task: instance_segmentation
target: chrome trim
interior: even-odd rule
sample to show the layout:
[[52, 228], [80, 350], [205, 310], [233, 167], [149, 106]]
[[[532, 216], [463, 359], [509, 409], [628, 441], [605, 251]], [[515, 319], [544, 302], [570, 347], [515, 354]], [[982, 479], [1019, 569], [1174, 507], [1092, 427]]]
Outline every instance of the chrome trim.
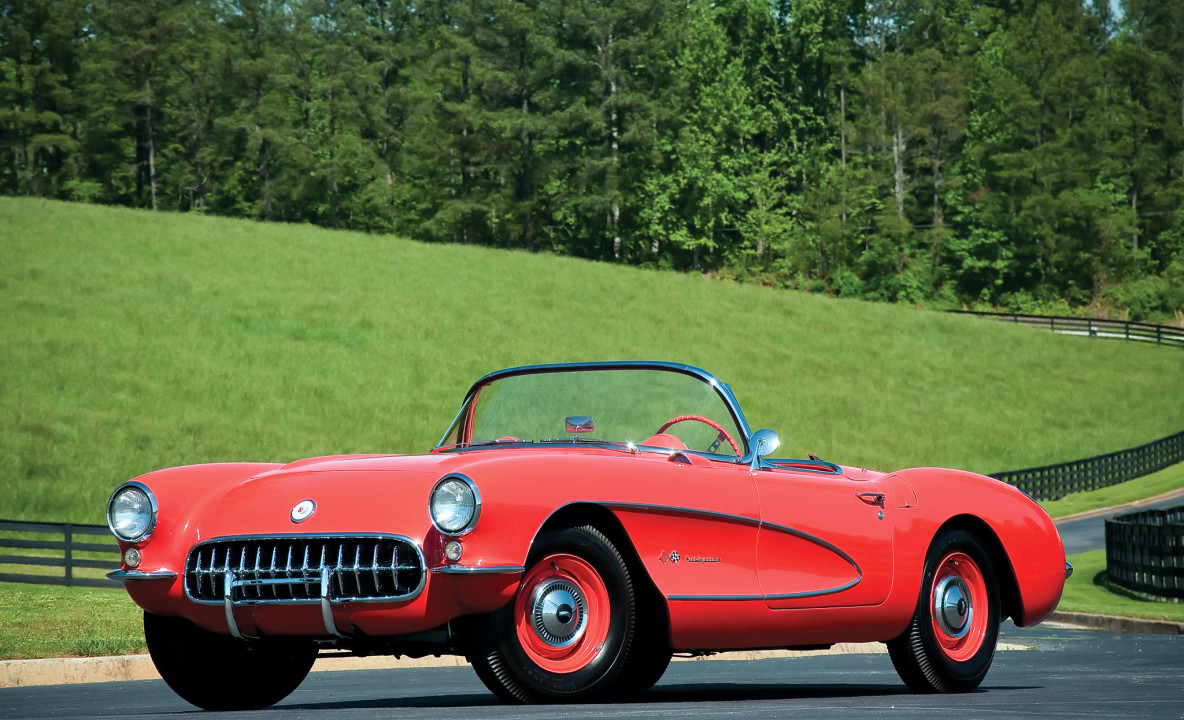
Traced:
[[966, 635], [972, 625], [974, 612], [973, 597], [965, 581], [961, 576], [951, 575], [945, 577], [934, 586], [932, 594], [932, 616], [941, 632], [950, 638], [959, 639]]
[[[158, 516], [158, 505], [154, 493], [143, 483], [136, 481], [128, 481], [117, 487], [112, 493], [108, 500], [106, 513], [108, 528], [116, 538], [124, 542], [135, 544], [142, 542], [150, 538], [155, 529]], [[119, 534], [115, 529], [111, 516], [112, 503], [119, 493], [129, 487], [135, 487], [143, 491], [148, 497], [151, 509], [151, 521], [147, 530], [143, 535], [135, 538], [127, 538]]]
[[[266, 587], [299, 586], [303, 588], [305, 598], [284, 598], [275, 593], [275, 598], [240, 598], [235, 605], [268, 604], [302, 604], [321, 603], [324, 586], [316, 588], [323, 578], [322, 567], [331, 567], [337, 569], [339, 585], [342, 573], [351, 573], [357, 581], [376, 573], [378, 568], [362, 564], [357, 557], [348, 559], [340, 554], [336, 559], [326, 558], [322, 547], [321, 558], [310, 558], [306, 552], [303, 558], [286, 557], [281, 569], [274, 555], [265, 566], [258, 557], [255, 567], [247, 567], [242, 562], [235, 568], [224, 566], [194, 569], [198, 592], [206, 577], [212, 582], [215, 575], [224, 575], [247, 570], [270, 574], [272, 577], [259, 577], [246, 580], [232, 580], [233, 588], [252, 587]], [[377, 597], [346, 595], [330, 599], [337, 602], [384, 603], [409, 601], [419, 596], [426, 585], [428, 572], [422, 549], [414, 540], [406, 536], [386, 533], [343, 533], [339, 534], [290, 534], [231, 536], [211, 538], [191, 547], [186, 557], [184, 575], [190, 574], [190, 561], [194, 553], [211, 545], [253, 542], [346, 542], [362, 540], [379, 541], [387, 540], [401, 543], [414, 550], [416, 566], [401, 564], [391, 569], [408, 571], [416, 568], [419, 572], [419, 584], [407, 594]], [[186, 577], [183, 582], [185, 595], [190, 601], [200, 604], [223, 604], [225, 599], [209, 600], [193, 596]], [[285, 571], [290, 575], [279, 577], [280, 573]]]
[[732, 596], [722, 595], [667, 595], [667, 599], [671, 601], [707, 601], [711, 602], [718, 601], [763, 601], [767, 598], [761, 595], [736, 595]]
[[858, 585], [862, 579], [862, 573], [859, 571], [859, 576], [854, 580], [844, 585], [826, 589], [793, 593], [774, 594], [765, 596], [765, 600], [783, 600], [815, 597], [836, 594], [852, 588]]
[[682, 506], [673, 506], [639, 503], [605, 501], [590, 503], [609, 508], [614, 508], [630, 510], [651, 511], [666, 514], [675, 514], [696, 517], [707, 517], [759, 527], [762, 525], [762, 521], [758, 518], [714, 511], [689, 508]]
[[[853, 567], [857, 574], [857, 579], [851, 583], [821, 593], [813, 592], [806, 596], [816, 594], [827, 594], [849, 589], [862, 580], [862, 570], [855, 561], [844, 551], [830, 542], [816, 536], [789, 527], [771, 523], [762, 523], [762, 527], [767, 527], [775, 531], [794, 536], [817, 545], [836, 554]], [[787, 597], [795, 597], [799, 594], [792, 594]]]
[[331, 586], [330, 570], [328, 566], [322, 566], [321, 581], [320, 605], [322, 614], [322, 618], [326, 629], [330, 635], [338, 637], [348, 637], [337, 629], [332, 613], [331, 601], [329, 597], [329, 593]]
[[[659, 370], [677, 372], [695, 377], [716, 390], [728, 409], [742, 437], [740, 441], [744, 444], [742, 457], [749, 457], [748, 440], [752, 432], [730, 387], [705, 370], [691, 365], [660, 361], [609, 361], [598, 362], [559, 363], [512, 367], [490, 373], [477, 380], [468, 390], [457, 414], [434, 449], [441, 449], [453, 429], [467, 411], [470, 401], [477, 392], [488, 383], [508, 377], [519, 375], [587, 370]], [[741, 458], [735, 458], [732, 462], [740, 462]]]
[[1070, 579], [1073, 574], [1074, 570], [1073, 566], [1067, 561], [1065, 563], [1065, 580]]
[[537, 638], [550, 647], [558, 649], [567, 648], [579, 642], [587, 629], [588, 605], [578, 585], [564, 577], [550, 579], [536, 587], [531, 595], [529, 617], [531, 626]]
[[226, 570], [224, 577], [224, 600], [225, 616], [230, 634], [237, 639], [254, 639], [249, 636], [244, 635], [240, 630], [237, 624], [234, 614], [234, 606], [232, 597], [233, 589], [237, 586], [232, 570]]
[[762, 429], [754, 432], [748, 443], [749, 453], [739, 461], [748, 465], [753, 472], [759, 470], [763, 459], [777, 450], [780, 444], [779, 437], [773, 430]]
[[[439, 479], [433, 486], [429, 494], [429, 517], [433, 526], [441, 533], [450, 537], [460, 537], [472, 532], [478, 521], [481, 513], [482, 503], [481, 495], [477, 486], [471, 478], [461, 473], [448, 473]], [[439, 486], [450, 479], [460, 480], [468, 486], [474, 497], [475, 506], [473, 516], [464, 528], [458, 531], [447, 531], [439, 526], [434, 515], [432, 505], [432, 499]]]
[[107, 573], [106, 577], [117, 582], [132, 582], [146, 580], [170, 580], [178, 577], [178, 572], [160, 570], [156, 571], [146, 571], [116, 569]]
[[[777, 470], [789, 472], [795, 472], [814, 473], [830, 475], [843, 475], [843, 470], [839, 465], [823, 460], [812, 460], [781, 458], [760, 458], [758, 470]], [[802, 465], [814, 465], [819, 466], [814, 468], [808, 467]], [[792, 467], [787, 466], [782, 463], [790, 463]]]
[[[708, 517], [755, 526], [772, 531], [793, 536], [819, 546], [835, 554], [852, 566], [857, 575], [856, 579], [843, 585], [821, 590], [815, 590], [797, 593], [773, 594], [758, 596], [767, 600], [793, 599], [835, 594], [851, 589], [862, 581], [862, 570], [851, 556], [830, 542], [808, 533], [790, 527], [742, 516], [683, 507], [605, 502], [600, 504], [608, 508], [631, 509], [685, 515], [693, 517]], [[671, 600], [707, 600], [711, 601], [736, 600], [750, 600], [753, 596], [743, 595], [732, 596], [724, 595], [698, 596], [666, 596]]]
[[430, 573], [464, 576], [490, 574], [488, 575], [503, 574], [520, 574], [525, 572], [525, 566], [499, 566], [477, 567], [453, 565], [439, 566], [430, 569]]

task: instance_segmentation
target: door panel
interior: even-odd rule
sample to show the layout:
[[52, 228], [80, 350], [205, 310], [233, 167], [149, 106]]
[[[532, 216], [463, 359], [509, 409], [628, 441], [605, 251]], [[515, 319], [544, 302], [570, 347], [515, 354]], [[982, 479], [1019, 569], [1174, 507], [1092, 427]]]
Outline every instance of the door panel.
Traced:
[[758, 599], [761, 595], [756, 574], [756, 552], [759, 517], [759, 506], [752, 477], [747, 467], [728, 463], [714, 463], [698, 467], [663, 462], [646, 472], [644, 490], [633, 493], [635, 501], [604, 503], [620, 520], [648, 573], [661, 593], [670, 599]]
[[876, 605], [886, 600], [892, 581], [892, 519], [881, 489], [869, 481], [854, 481], [839, 475], [772, 470], [754, 473], [761, 505], [762, 525], [758, 533], [758, 579], [768, 607], [779, 609], [838, 606]]

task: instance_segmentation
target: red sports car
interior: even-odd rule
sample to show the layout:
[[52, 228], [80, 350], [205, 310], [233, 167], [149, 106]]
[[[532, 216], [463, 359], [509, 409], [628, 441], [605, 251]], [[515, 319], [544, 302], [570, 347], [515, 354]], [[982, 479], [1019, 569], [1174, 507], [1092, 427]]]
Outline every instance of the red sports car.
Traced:
[[841, 642], [883, 641], [902, 680], [917, 692], [967, 691], [978, 686], [990, 668], [1002, 617], [1024, 627], [1042, 621], [1056, 607], [1069, 571], [1058, 532], [1043, 509], [1020, 491], [995, 479], [954, 470], [918, 468], [888, 474], [816, 460], [774, 459], [779, 440], [771, 430], [751, 431], [730, 388], [700, 368], [657, 361], [523, 366], [492, 373], [473, 385], [439, 445], [428, 454], [319, 457], [286, 464], [212, 464], [162, 470], [125, 483], [111, 497], [106, 514], [122, 550], [122, 568], [112, 572], [144, 610], [145, 642], [162, 677], [184, 699], [204, 709], [255, 709], [275, 703], [298, 687], [321, 650], [368, 655], [463, 654], [493, 693], [508, 701], [583, 701], [620, 697], [652, 686], [675, 654], [758, 648], [818, 648]]

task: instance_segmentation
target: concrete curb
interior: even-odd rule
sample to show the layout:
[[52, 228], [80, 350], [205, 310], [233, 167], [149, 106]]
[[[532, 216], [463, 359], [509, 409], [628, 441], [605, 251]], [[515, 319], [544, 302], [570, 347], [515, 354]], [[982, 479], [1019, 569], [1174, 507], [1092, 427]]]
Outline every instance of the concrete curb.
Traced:
[[[0, 661], [0, 688], [161, 679], [148, 655], [129, 655], [117, 657], [64, 658]], [[313, 666], [312, 672], [360, 670], [378, 670], [433, 667], [468, 667], [468, 663], [461, 657], [453, 656], [417, 658], [396, 658], [388, 656], [361, 657], [328, 655], [320, 657]], [[728, 660], [749, 661], [770, 658], [797, 657], [830, 654], [869, 654], [886, 652], [885, 646], [879, 643], [840, 643], [828, 650], [812, 651], [748, 651], [723, 653], [707, 657], [674, 658], [681, 661]]]
[[1149, 634], [1184, 635], [1184, 623], [1117, 616], [1110, 616], [1084, 613], [1055, 611], [1046, 621], [1076, 628], [1102, 632], [1129, 634]]
[[1078, 520], [1120, 513], [1126, 511], [1133, 510], [1163, 501], [1173, 499], [1177, 497], [1184, 497], [1184, 488], [1177, 489], [1168, 491], [1155, 496], [1119, 505], [1071, 514], [1052, 519], [1055, 525], [1059, 525]]
[[[148, 655], [130, 655], [120, 657], [68, 658], [0, 661], [0, 689], [6, 688], [103, 682], [119, 682], [161, 679]], [[432, 667], [467, 667], [468, 663], [461, 657], [396, 658], [387, 656], [355, 657], [343, 655], [339, 657], [323, 656], [316, 661], [312, 672], [360, 670], [387, 670]], [[840, 643], [827, 650], [796, 651], [782, 650], [728, 652], [707, 656], [673, 659], [680, 662], [717, 661], [752, 661], [773, 658], [794, 658], [823, 655], [886, 654], [886, 645], [874, 643]], [[996, 648], [1001, 651], [1030, 649], [1024, 645], [1001, 643]]]

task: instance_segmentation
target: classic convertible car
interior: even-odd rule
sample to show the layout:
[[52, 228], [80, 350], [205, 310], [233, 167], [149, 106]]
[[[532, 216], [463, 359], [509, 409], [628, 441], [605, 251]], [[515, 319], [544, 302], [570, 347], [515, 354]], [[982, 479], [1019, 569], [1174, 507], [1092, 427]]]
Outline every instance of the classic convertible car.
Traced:
[[818, 648], [841, 642], [883, 641], [902, 680], [916, 692], [967, 691], [980, 685], [991, 663], [1002, 617], [1024, 627], [1042, 621], [1057, 606], [1069, 569], [1057, 531], [1042, 508], [1011, 485], [956, 470], [918, 468], [887, 474], [813, 459], [775, 459], [779, 438], [770, 430], [751, 431], [730, 388], [702, 369], [672, 363], [620, 362], [518, 367], [489, 374], [473, 385], [439, 445], [426, 455], [327, 456], [286, 464], [215, 464], [166, 469], [123, 484], [111, 495], [106, 514], [122, 550], [122, 567], [110, 573], [143, 609], [146, 643], [162, 678], [186, 701], [206, 709], [259, 709], [283, 699], [302, 682], [319, 653], [465, 656], [486, 686], [507, 702], [588, 701], [642, 692], [659, 680], [673, 655], [756, 648]]

